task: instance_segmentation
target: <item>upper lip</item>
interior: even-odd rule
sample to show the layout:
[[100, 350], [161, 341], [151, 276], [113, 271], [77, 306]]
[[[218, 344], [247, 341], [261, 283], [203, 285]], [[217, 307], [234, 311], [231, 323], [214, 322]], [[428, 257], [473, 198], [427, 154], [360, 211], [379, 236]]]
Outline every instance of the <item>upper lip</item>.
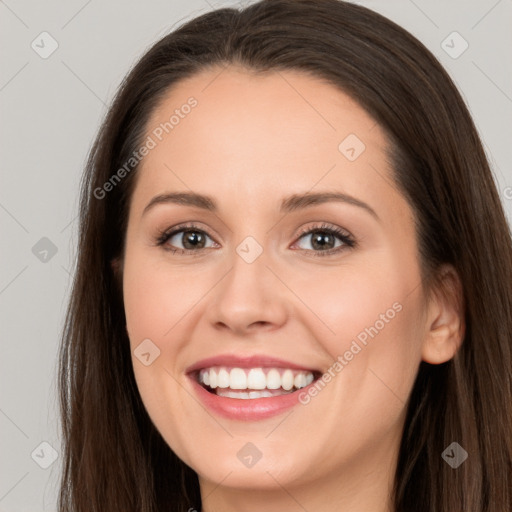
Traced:
[[186, 373], [191, 373], [206, 368], [217, 366], [223, 366], [243, 368], [257, 368], [261, 367], [286, 368], [313, 372], [317, 373], [319, 370], [282, 359], [270, 356], [260, 354], [246, 355], [223, 354], [203, 359], [186, 368]]

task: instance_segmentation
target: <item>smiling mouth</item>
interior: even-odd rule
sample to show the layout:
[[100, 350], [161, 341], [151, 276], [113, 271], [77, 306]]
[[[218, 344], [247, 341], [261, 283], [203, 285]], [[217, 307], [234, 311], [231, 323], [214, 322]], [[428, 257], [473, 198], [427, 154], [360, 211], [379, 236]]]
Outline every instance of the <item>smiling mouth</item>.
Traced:
[[309, 385], [320, 377], [320, 372], [276, 367], [270, 368], [262, 367], [246, 368], [218, 366], [197, 370], [195, 377], [198, 383], [209, 392], [218, 396], [241, 399], [249, 399], [268, 398], [292, 393]]

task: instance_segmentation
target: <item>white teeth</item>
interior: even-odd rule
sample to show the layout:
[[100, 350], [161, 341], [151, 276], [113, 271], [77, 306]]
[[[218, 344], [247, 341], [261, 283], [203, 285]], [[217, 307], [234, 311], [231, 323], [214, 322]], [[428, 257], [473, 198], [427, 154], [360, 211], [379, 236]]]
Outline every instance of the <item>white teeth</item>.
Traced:
[[[305, 386], [306, 384], [306, 380], [305, 376], [301, 373], [299, 374], [297, 374], [294, 379], [294, 386], [297, 388], [301, 388]], [[211, 378], [211, 373], [210, 375], [210, 380]]]
[[249, 400], [253, 398], [269, 398], [272, 396], [278, 396], [272, 394], [269, 390], [257, 391], [230, 391], [227, 389], [220, 389], [217, 394], [219, 396], [223, 396], [229, 398], [238, 398], [244, 400]]
[[247, 389], [247, 377], [243, 369], [238, 368], [234, 368], [230, 371], [229, 378], [229, 386], [231, 389], [242, 390]]
[[249, 391], [251, 392], [243, 391], [219, 390], [217, 394], [224, 397], [242, 399], [246, 399], [263, 398], [275, 396], [271, 392], [267, 390], [259, 391]]
[[226, 390], [219, 390], [218, 395], [219, 396], [227, 397], [230, 398], [249, 399], [250, 397], [248, 392], [242, 392], [238, 391], [238, 392]]
[[271, 369], [268, 373], [266, 377], [267, 381], [267, 386], [265, 386], [269, 389], [279, 389], [281, 386], [281, 378], [279, 372], [275, 369]]
[[268, 391], [250, 391], [248, 394], [250, 399], [259, 398], [270, 397], [274, 395]]
[[[212, 388], [216, 388], [217, 386], [217, 373], [213, 368], [209, 370], [209, 386]], [[204, 376], [203, 378], [203, 384], [204, 382]]]
[[256, 368], [249, 371], [247, 382], [247, 387], [250, 389], [261, 390], [266, 388], [266, 376], [261, 368]]
[[230, 387], [230, 376], [228, 372], [223, 368], [221, 369], [220, 369], [217, 375], [217, 386], [220, 388], [226, 388]]
[[[246, 399], [280, 395], [283, 391], [290, 392], [294, 388], [299, 389], [309, 385], [314, 379], [313, 372], [307, 371], [272, 368], [253, 368], [249, 369], [218, 367], [212, 367], [208, 369], [204, 369], [199, 372], [199, 382], [213, 389], [216, 389], [218, 395]], [[239, 391], [248, 389], [249, 391], [245, 393]], [[234, 394], [231, 390], [237, 390]], [[269, 390], [273, 391], [271, 394]]]
[[267, 389], [259, 391], [237, 391], [229, 389], [217, 389], [217, 395], [219, 396], [231, 398], [242, 399], [250, 399], [265, 398], [283, 395], [289, 393], [282, 389], [276, 390], [269, 390]]
[[288, 390], [292, 389], [292, 388], [294, 384], [294, 378], [293, 373], [291, 370], [287, 369], [283, 374], [282, 379], [281, 377], [282, 383], [282, 385], [283, 389]]

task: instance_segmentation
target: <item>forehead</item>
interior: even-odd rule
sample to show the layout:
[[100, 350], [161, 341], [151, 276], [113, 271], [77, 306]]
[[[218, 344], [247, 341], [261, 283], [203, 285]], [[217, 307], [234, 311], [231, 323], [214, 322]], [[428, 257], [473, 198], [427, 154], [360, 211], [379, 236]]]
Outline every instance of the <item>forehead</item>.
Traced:
[[[234, 146], [259, 155], [271, 152], [275, 155], [287, 153], [303, 154], [323, 151], [328, 147], [338, 152], [338, 144], [348, 133], [353, 133], [375, 145], [382, 145], [384, 140], [375, 122], [364, 109], [341, 90], [317, 77], [290, 70], [259, 73], [239, 68], [209, 69], [175, 84], [155, 110], [146, 128], [149, 134], [169, 120], [174, 112], [183, 109], [188, 112], [173, 121], [174, 125], [170, 131], [162, 134], [163, 138], [181, 143], [193, 132], [196, 139], [201, 141], [205, 150], [210, 148], [206, 141], [214, 138], [216, 151], [233, 153]], [[190, 98], [194, 98], [198, 104], [189, 112], [185, 105]], [[304, 147], [299, 144], [307, 140], [312, 143]]]
[[138, 173], [135, 201], [171, 189], [188, 189], [209, 194], [230, 197], [261, 205], [263, 199], [275, 192], [299, 193], [314, 187], [342, 189], [348, 193], [364, 195], [367, 202], [378, 200], [384, 186], [392, 184], [389, 166], [385, 156], [386, 138], [380, 127], [366, 111], [340, 89], [316, 77], [291, 70], [259, 74], [235, 67], [208, 69], [175, 84], [168, 92], [152, 114], [146, 126], [146, 137], [151, 138], [154, 146], [142, 160]]

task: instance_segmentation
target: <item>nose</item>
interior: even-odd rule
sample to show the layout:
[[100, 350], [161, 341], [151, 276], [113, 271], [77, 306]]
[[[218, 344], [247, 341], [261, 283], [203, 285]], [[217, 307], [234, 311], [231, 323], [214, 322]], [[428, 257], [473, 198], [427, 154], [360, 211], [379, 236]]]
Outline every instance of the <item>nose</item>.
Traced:
[[268, 268], [269, 263], [265, 251], [251, 263], [246, 261], [235, 252], [231, 261], [232, 267], [214, 288], [211, 293], [207, 315], [210, 323], [216, 330], [228, 332], [238, 336], [265, 331], [269, 331], [282, 327], [285, 323], [288, 316], [289, 298], [286, 293], [286, 288], [276, 276], [275, 271]]

